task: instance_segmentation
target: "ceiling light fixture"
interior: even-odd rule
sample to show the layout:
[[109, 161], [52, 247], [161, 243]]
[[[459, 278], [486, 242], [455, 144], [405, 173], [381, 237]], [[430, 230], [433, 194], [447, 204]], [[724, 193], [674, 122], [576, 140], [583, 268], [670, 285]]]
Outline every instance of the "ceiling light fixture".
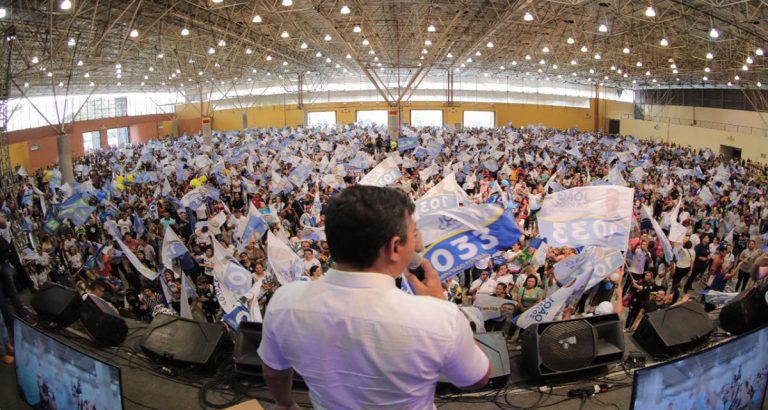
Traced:
[[246, 48], [245, 53], [249, 55], [253, 53], [253, 50], [250, 48]]
[[221, 47], [227, 46], [226, 45], [226, 41], [223, 39], [222, 39], [218, 42], [218, 46]]
[[763, 56], [764, 54], [764, 50], [762, 48], [758, 48], [755, 50], [755, 54], [758, 56]]
[[588, 48], [586, 46], [582, 46], [580, 50], [582, 52], [588, 52]]
[[542, 49], [542, 52], [547, 53], [551, 52], [550, 51], [550, 49], [546, 46], [545, 45]]
[[290, 35], [289, 34], [287, 31], [283, 31], [281, 34], [281, 38], [289, 38]]
[[704, 71], [708, 73], [712, 70], [708, 67], [705, 67], [704, 70]]
[[575, 40], [571, 37], [570, 37], [565, 41], [569, 44], [574, 44], [575, 42]]
[[608, 32], [608, 28], [607, 25], [603, 24], [600, 24], [599, 28], [598, 26], [598, 31], [603, 33]]
[[208, 52], [208, 54], [215, 54], [215, 49], [213, 47], [209, 47]]
[[72, 47], [76, 45], [76, 40], [73, 38], [69, 38], [67, 44], [68, 46]]
[[293, 5], [293, 1], [291, 0], [282, 0], [281, 4], [285, 7], [289, 7]]
[[528, 53], [525, 57], [525, 60], [531, 60], [531, 57]]
[[252, 19], [252, 23], [261, 23], [263, 21], [261, 16], [259, 15], [255, 15]]
[[83, 66], [83, 64], [84, 64], [82, 60], [78, 60], [77, 65], [78, 66]]
[[487, 49], [488, 48], [492, 48], [494, 47], [494, 43], [490, 41], [486, 44]]
[[182, 28], [181, 32], [179, 33], [183, 36], [186, 36], [190, 34], [189, 30], [186, 28]]
[[63, 0], [60, 4], [60, 9], [63, 10], [67, 10], [71, 9], [72, 5], [72, 4], [70, 0]]
[[360, 26], [359, 25], [355, 25], [353, 29], [353, 32], [356, 33], [360, 33], [362, 31]]
[[707, 52], [705, 57], [710, 60], [714, 58], [714, 56], [712, 52]]
[[748, 65], [744, 64], [742, 67], [743, 72], [744, 71], [748, 71], [749, 69]]
[[301, 49], [307, 49], [308, 47], [308, 46], [306, 42], [302, 42], [300, 46]]
[[748, 64], [752, 64], [754, 62], [752, 58], [750, 57], [752, 56], [748, 56], [746, 60], [747, 65]]
[[645, 11], [645, 16], [647, 17], [651, 17], [651, 18], [656, 16], [656, 12], [654, 8], [651, 6], [649, 6]]
[[364, 38], [362, 42], [363, 43], [361, 44], [366, 46], [370, 44], [367, 38]]
[[340, 13], [344, 15], [349, 14], [350, 14], [351, 10], [350, 9], [347, 5], [341, 6]]
[[331, 41], [332, 39], [332, 37], [328, 34], [327, 33], [324, 37], [324, 41]]
[[135, 38], [139, 36], [139, 34], [138, 30], [134, 29], [129, 33], [129, 35], [130, 37]]
[[572, 60], [571, 60], [570, 64], [573, 65], [577, 65], [577, 61], [574, 59]]
[[711, 28], [711, 29], [709, 32], [709, 37], [713, 38], [714, 39], [719, 38], [720, 34], [718, 30], [715, 28]]
[[659, 44], [664, 47], [668, 46], [669, 44], [668, 40], [666, 38], [662, 38]]
[[86, 72], [84, 75], [84, 78], [89, 78], [90, 76], [90, 74]]
[[624, 47], [622, 51], [625, 54], [629, 54], [631, 50], [630, 49], [629, 47]]
[[428, 32], [436, 32], [436, 29], [434, 25], [429, 25], [427, 29]]
[[431, 46], [432, 44], [431, 40], [427, 39], [426, 41], [425, 39], [424, 45], [427, 46]]
[[272, 61], [272, 59], [271, 55], [267, 55], [266, 57], [266, 61]]
[[322, 57], [322, 53], [321, 52], [317, 52], [316, 54], [316, 58], [317, 56], [318, 58]]
[[533, 15], [529, 12], [526, 12], [523, 17], [524, 20], [527, 21], [533, 21], [534, 19]]

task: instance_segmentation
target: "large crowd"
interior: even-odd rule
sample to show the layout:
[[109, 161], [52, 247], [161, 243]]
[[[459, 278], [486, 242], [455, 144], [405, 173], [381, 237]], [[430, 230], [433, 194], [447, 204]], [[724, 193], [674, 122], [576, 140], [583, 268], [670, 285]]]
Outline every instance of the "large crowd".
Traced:
[[[254, 299], [263, 311], [279, 284], [267, 260], [265, 236], [253, 235], [242, 246], [240, 242], [251, 203], [261, 213], [273, 234], [282, 239], [302, 258], [307, 280], [319, 280], [334, 263], [322, 235], [324, 203], [338, 191], [353, 184], [386, 157], [393, 157], [403, 176], [391, 184], [417, 199], [451, 172], [473, 203], [494, 202], [502, 192], [507, 214], [515, 219], [525, 237], [510, 249], [502, 250], [444, 284], [448, 300], [467, 305], [482, 294], [510, 300], [518, 314], [561, 287], [553, 275], [553, 264], [580, 251], [572, 248], [550, 248], [543, 263], [531, 262], [538, 231], [536, 216], [544, 197], [553, 191], [590, 185], [625, 184], [635, 189], [634, 217], [624, 267], [591, 289], [563, 314], [589, 314], [606, 301], [618, 312], [627, 307], [626, 328], [635, 328], [643, 314], [669, 305], [684, 295], [706, 288], [718, 291], [738, 291], [750, 286], [752, 266], [768, 239], [767, 167], [744, 160], [727, 160], [716, 153], [668, 143], [573, 130], [499, 127], [494, 129], [404, 128], [401, 136], [415, 145], [407, 149], [387, 139], [384, 128], [353, 126], [250, 130], [214, 134], [209, 146], [201, 135], [151, 141], [146, 144], [90, 151], [75, 160], [76, 183], [63, 184], [55, 164], [28, 174], [21, 169], [18, 177], [24, 185], [16, 197], [0, 197], [0, 228], [7, 244], [11, 242], [7, 220], [17, 220], [32, 239], [34, 249], [17, 250], [22, 259], [15, 261], [13, 249], [0, 251], [0, 263], [8, 261], [16, 270], [16, 285], [36, 290], [49, 280], [108, 300], [124, 315], [149, 322], [158, 313], [178, 314], [186, 297], [196, 321], [219, 321], [222, 315], [214, 285], [213, 238], [230, 251], [261, 287]], [[678, 222], [687, 229], [683, 239], [674, 243], [674, 260], [665, 259], [661, 241], [641, 207], [648, 205], [666, 233], [670, 230], [669, 213], [680, 202]], [[95, 208], [79, 225], [56, 214], [56, 206], [76, 195]], [[166, 229], [175, 231], [190, 251], [175, 258], [173, 270], [162, 264], [161, 249]], [[27, 316], [14, 289], [4, 279], [0, 299], [4, 321], [9, 324], [13, 314]], [[192, 189], [207, 185], [219, 191], [192, 209], [179, 200]], [[113, 240], [115, 234], [147, 268], [161, 275], [153, 281], [138, 271]], [[195, 292], [183, 292], [183, 278], [188, 278]], [[497, 328], [502, 319], [486, 321], [486, 327]]]

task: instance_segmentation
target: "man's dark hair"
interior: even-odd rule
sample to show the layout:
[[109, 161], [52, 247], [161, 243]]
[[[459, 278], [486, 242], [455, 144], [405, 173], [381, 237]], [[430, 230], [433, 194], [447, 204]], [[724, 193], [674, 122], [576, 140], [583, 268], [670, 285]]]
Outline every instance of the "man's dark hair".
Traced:
[[414, 212], [414, 204], [406, 194], [396, 189], [357, 185], [346, 189], [330, 199], [326, 211], [325, 231], [331, 255], [335, 261], [363, 269], [371, 267], [378, 256], [380, 249], [396, 235], [407, 242], [408, 216]]

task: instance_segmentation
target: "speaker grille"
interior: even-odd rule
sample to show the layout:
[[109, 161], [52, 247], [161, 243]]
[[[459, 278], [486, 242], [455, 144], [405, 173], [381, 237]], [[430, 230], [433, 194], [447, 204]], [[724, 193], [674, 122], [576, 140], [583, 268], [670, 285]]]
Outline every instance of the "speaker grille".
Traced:
[[585, 321], [569, 321], [550, 325], [543, 330], [540, 336], [540, 352], [542, 364], [556, 371], [565, 371], [589, 366], [594, 359], [596, 353], [594, 339], [593, 327]]

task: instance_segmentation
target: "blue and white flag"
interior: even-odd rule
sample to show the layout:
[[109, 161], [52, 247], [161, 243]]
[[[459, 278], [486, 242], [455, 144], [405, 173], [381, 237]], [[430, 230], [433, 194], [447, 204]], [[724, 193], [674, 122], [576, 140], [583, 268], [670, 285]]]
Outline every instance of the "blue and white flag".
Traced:
[[186, 208], [196, 209], [205, 203], [206, 199], [210, 198], [215, 200], [219, 200], [219, 190], [207, 185], [203, 185], [190, 191], [181, 198], [181, 204]]
[[55, 235], [61, 225], [61, 221], [57, 219], [53, 213], [49, 211], [46, 213], [44, 222], [42, 228], [44, 231], [50, 235]]
[[400, 179], [402, 175], [394, 158], [388, 157], [380, 163], [361, 179], [358, 183], [360, 185], [367, 185], [372, 186], [385, 187], [394, 183]]
[[627, 183], [624, 179], [618, 166], [614, 165], [609, 172], [607, 176], [607, 181], [612, 185], [622, 186], [622, 187], [627, 185]]
[[287, 179], [295, 186], [299, 189], [301, 187], [309, 176], [312, 171], [310, 167], [302, 164], [300, 164], [290, 173]]
[[664, 255], [665, 259], [667, 263], [671, 263], [673, 259], [674, 253], [670, 241], [667, 236], [663, 231], [661, 227], [654, 217], [652, 209], [646, 205], [642, 205], [642, 210], [649, 219], [651, 223], [655, 233], [657, 237], [661, 242]]
[[712, 206], [716, 201], [715, 197], [713, 195], [707, 186], [703, 186], [699, 192], [698, 197], [706, 204]]
[[168, 269], [173, 269], [173, 260], [189, 252], [185, 245], [169, 225], [165, 232], [161, 249], [161, 259], [164, 266]]
[[190, 293], [194, 294], [194, 297], [198, 297], [197, 296], [195, 289], [191, 284], [186, 274], [182, 273], [181, 287], [180, 294], [180, 317], [191, 320], [193, 320], [192, 312], [189, 303], [189, 297]]
[[156, 201], [154, 199], [148, 206], [148, 215], [149, 219], [155, 221], [159, 219], [160, 219]]
[[540, 236], [546, 238], [549, 245], [555, 247], [600, 246], [623, 250], [627, 247], [632, 218], [634, 189], [612, 186], [591, 186], [574, 188], [546, 196], [538, 215]]
[[236, 260], [215, 238], [213, 242], [214, 255], [213, 260], [214, 264], [213, 268], [213, 272], [216, 294], [221, 307], [227, 314], [241, 306], [240, 298], [244, 296], [250, 291], [253, 284], [253, 275]]
[[148, 279], [152, 281], [156, 279], [159, 274], [143, 265], [139, 259], [135, 255], [122, 241], [119, 237], [115, 236], [114, 235], [114, 239], [118, 244], [123, 253], [136, 270]]
[[[494, 205], [476, 205], [445, 211], [440, 211], [433, 215], [423, 218], [429, 222], [435, 221], [437, 217], [447, 217], [439, 220], [443, 225], [434, 228], [448, 233], [436, 241], [428, 240], [433, 243], [424, 251], [424, 256], [439, 274], [441, 281], [445, 280], [462, 272], [473, 265], [478, 261], [491, 255], [500, 249], [510, 248], [519, 241], [522, 234], [513, 220], [504, 214], [504, 210]], [[426, 237], [428, 233], [422, 232], [422, 236]], [[429, 243], [425, 237], [424, 243]]]
[[239, 245], [237, 250], [238, 254], [242, 252], [250, 241], [250, 239], [253, 234], [257, 234], [259, 239], [267, 231], [268, 227], [266, 222], [262, 218], [260, 213], [253, 203], [254, 202], [249, 201], [249, 210], [245, 227], [239, 238]]
[[270, 269], [275, 275], [279, 283], [283, 285], [299, 279], [304, 273], [304, 264], [297, 254], [284, 242], [276, 236], [271, 231], [267, 231], [267, 263]]
[[58, 207], [58, 213], [57, 218], [61, 220], [68, 219], [77, 227], [82, 226], [96, 209], [95, 207], [86, 205], [72, 204], [74, 205], [62, 206]]
[[623, 265], [623, 254], [618, 250], [591, 246], [585, 248], [579, 253], [566, 258], [560, 261], [554, 265], [554, 275], [557, 282], [561, 285], [569, 283], [588, 270], [594, 270], [593, 277], [586, 288], [587, 290]]
[[487, 199], [486, 203], [493, 204], [500, 206], [505, 209], [506, 209], [508, 205], [508, 201], [506, 193], [502, 190], [498, 182], [494, 182], [490, 194]]
[[414, 149], [419, 146], [419, 139], [416, 137], [406, 137], [402, 138], [397, 138], [397, 147], [399, 152], [405, 151], [410, 149]]
[[468, 195], [457, 183], [455, 173], [450, 173], [415, 202], [416, 211], [414, 217], [418, 221], [421, 216], [428, 215], [437, 211], [456, 208], [460, 205], [465, 205], [471, 202]]
[[133, 229], [136, 234], [136, 237], [139, 238], [143, 236], [143, 235], [146, 231], [146, 227], [142, 219], [142, 217], [141, 219], [135, 211], [133, 214]]
[[739, 295], [739, 292], [722, 292], [709, 289], [700, 291], [700, 294], [703, 295], [706, 301], [707, 302], [714, 305], [723, 305], [728, 303]]
[[162, 294], [164, 301], [164, 305], [169, 308], [173, 305], [171, 305], [173, 298], [173, 293], [163, 274], [159, 274], [158, 278], [161, 284]]

